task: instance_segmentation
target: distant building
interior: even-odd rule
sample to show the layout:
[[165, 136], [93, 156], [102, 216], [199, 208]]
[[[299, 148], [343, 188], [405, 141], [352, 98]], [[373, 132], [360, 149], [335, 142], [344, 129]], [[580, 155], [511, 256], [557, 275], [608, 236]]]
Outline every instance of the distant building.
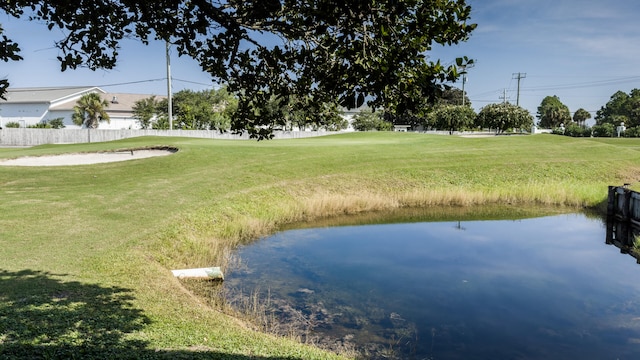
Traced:
[[[73, 123], [72, 117], [76, 103], [82, 96], [91, 93], [97, 93], [110, 104], [106, 110], [110, 117], [110, 122], [99, 122], [99, 129], [139, 129], [140, 125], [137, 120], [133, 118], [133, 107], [136, 101], [151, 97], [152, 95], [113, 93], [108, 93], [98, 87], [62, 87], [52, 88], [10, 88], [5, 95], [6, 100], [0, 99], [0, 127], [5, 127], [7, 123], [14, 122], [18, 123], [21, 127], [25, 127], [47, 122], [61, 117], [66, 128], [81, 128]], [[159, 95], [158, 99], [165, 98]]]
[[394, 125], [394, 131], [399, 132], [407, 132], [411, 129], [411, 125]]
[[348, 121], [348, 127], [342, 131], [355, 131], [352, 124], [356, 115], [361, 112], [363, 111], [367, 111], [371, 112], [371, 108], [365, 105], [362, 106], [358, 108], [349, 109], [345, 107], [340, 108], [341, 116], [341, 117]]

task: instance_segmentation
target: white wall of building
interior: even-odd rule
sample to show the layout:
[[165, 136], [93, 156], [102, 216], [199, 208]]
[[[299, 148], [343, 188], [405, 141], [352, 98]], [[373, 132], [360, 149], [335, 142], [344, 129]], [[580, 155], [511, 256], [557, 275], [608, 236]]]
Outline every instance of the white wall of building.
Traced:
[[36, 124], [41, 121], [48, 111], [48, 106], [45, 104], [38, 103], [40, 104], [3, 104], [0, 108], [0, 126], [5, 127], [8, 122], [17, 122], [23, 127], [30, 125]]

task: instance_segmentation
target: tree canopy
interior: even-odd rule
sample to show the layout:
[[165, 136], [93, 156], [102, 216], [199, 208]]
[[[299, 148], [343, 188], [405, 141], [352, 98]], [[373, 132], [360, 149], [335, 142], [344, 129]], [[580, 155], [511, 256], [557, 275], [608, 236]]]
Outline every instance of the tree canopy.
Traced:
[[555, 96], [548, 96], [543, 99], [537, 110], [538, 111], [537, 115], [539, 119], [538, 125], [543, 128], [557, 128], [562, 124], [567, 125], [571, 120], [570, 112], [568, 107], [560, 101], [559, 97], [554, 95]]
[[133, 117], [137, 119], [142, 129], [148, 129], [152, 128], [152, 120], [158, 116], [160, 103], [154, 96], [148, 98], [142, 99], [135, 102], [132, 108], [133, 112]]
[[436, 104], [460, 105], [465, 104], [463, 105], [471, 107], [471, 102], [467, 95], [462, 93], [464, 92], [460, 88], [451, 87], [449, 88], [445, 88], [440, 96], [436, 100]]
[[230, 127], [230, 120], [235, 110], [237, 101], [235, 97], [228, 93], [225, 87], [217, 90], [206, 90], [197, 92], [189, 90], [183, 90], [176, 93], [173, 98], [173, 113], [175, 117], [175, 126], [180, 129], [203, 130], [228, 130]]
[[573, 119], [574, 122], [581, 126], [585, 126], [585, 124], [586, 120], [591, 118], [591, 113], [583, 108], [579, 108], [574, 114]]
[[640, 126], [640, 89], [633, 89], [629, 94], [619, 91], [612, 95], [608, 103], [599, 110], [597, 112], [595, 118], [597, 125], [610, 124], [617, 126], [622, 122], [629, 128], [633, 127]]
[[357, 131], [389, 131], [393, 129], [393, 125], [391, 122], [384, 120], [382, 114], [378, 112], [369, 109], [358, 112], [354, 117], [352, 124], [353, 128]]
[[[147, 44], [152, 38], [172, 43], [179, 55], [194, 57], [215, 82], [228, 84], [229, 90], [239, 95], [238, 108], [230, 128], [237, 132], [248, 131], [254, 138], [270, 137], [273, 129], [282, 125], [280, 118], [267, 116], [261, 110], [272, 96], [286, 100], [292, 96], [309, 99], [318, 105], [337, 102], [349, 108], [358, 107], [366, 101], [372, 108], [381, 108], [398, 116], [423, 109], [425, 101], [433, 102], [443, 89], [442, 83], [455, 80], [460, 74], [456, 65], [446, 66], [429, 58], [428, 52], [434, 44], [449, 45], [467, 40], [476, 24], [469, 24], [471, 9], [463, 0], [381, 0], [269, 0], [253, 1], [227, 0], [162, 0], [154, 1], [130, 0], [120, 1], [98, 0], [55, 1], [45, 0], [9, 0], [1, 3], [0, 8], [10, 16], [28, 18], [62, 30], [66, 35], [56, 43], [62, 70], [84, 66], [94, 69], [116, 67], [119, 43], [125, 38], [136, 38]], [[20, 60], [19, 46], [3, 35], [0, 29], [0, 60]], [[460, 66], [469, 61], [465, 56], [455, 63]], [[0, 95], [6, 87], [6, 81], [0, 84]]]
[[446, 130], [451, 134], [455, 131], [461, 130], [472, 127], [476, 116], [475, 111], [469, 106], [444, 104], [446, 105], [438, 105], [427, 117], [427, 123], [428, 125], [437, 129]]
[[490, 104], [482, 108], [478, 114], [476, 121], [477, 125], [480, 127], [496, 129], [500, 132], [504, 132], [510, 129], [521, 129], [523, 128], [530, 129], [533, 124], [533, 116], [525, 109], [519, 106], [508, 103], [501, 103], [499, 104]]

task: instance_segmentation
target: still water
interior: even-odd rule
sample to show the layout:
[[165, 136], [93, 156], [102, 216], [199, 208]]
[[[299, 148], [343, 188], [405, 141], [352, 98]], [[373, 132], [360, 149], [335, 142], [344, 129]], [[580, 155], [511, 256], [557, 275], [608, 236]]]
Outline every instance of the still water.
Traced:
[[353, 347], [367, 358], [447, 359], [640, 359], [640, 267], [632, 257], [620, 253], [620, 249], [605, 244], [606, 226], [602, 219], [592, 219], [582, 214], [565, 214], [522, 220], [429, 222], [320, 228], [285, 231], [240, 249], [241, 266], [228, 272], [225, 283], [229, 299], [237, 299], [243, 294], [259, 293], [269, 312], [283, 323], [295, 323], [304, 340], [337, 349]]

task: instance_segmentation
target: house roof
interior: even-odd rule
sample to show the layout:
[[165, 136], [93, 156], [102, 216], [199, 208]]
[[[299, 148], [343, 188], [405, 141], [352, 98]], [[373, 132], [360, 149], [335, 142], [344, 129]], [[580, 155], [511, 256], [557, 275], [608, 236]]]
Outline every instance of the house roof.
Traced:
[[[132, 113], [135, 103], [140, 100], [152, 97], [155, 95], [143, 94], [115, 93], [101, 93], [101, 97], [109, 103], [105, 110], [109, 113]], [[50, 110], [73, 110], [77, 103], [78, 98], [76, 101], [61, 103], [50, 107]], [[163, 96], [155, 96], [157, 100], [160, 100], [167, 97]]]
[[[152, 97], [155, 95], [143, 94], [117, 93], [105, 93], [101, 94], [102, 98], [106, 100], [109, 104], [106, 110], [109, 112], [131, 112], [136, 102], [148, 98]], [[160, 100], [166, 98], [166, 96], [155, 96], [156, 100]]]
[[[5, 96], [8, 100], [0, 100], [0, 105], [5, 104], [47, 104], [50, 111], [72, 111], [76, 105], [78, 100], [84, 95], [90, 93], [97, 93], [109, 103], [105, 110], [109, 113], [121, 116], [131, 116], [133, 112], [133, 108], [136, 102], [151, 97], [155, 95], [141, 94], [119, 93], [108, 93], [98, 87], [87, 87], [73, 87], [9, 88]], [[166, 98], [166, 96], [155, 96], [159, 100]]]
[[6, 94], [5, 93], [6, 100], [0, 99], [0, 103], [46, 103], [50, 104], [90, 92], [106, 93], [105, 91], [97, 87], [64, 87], [18, 88], [9, 88]]

